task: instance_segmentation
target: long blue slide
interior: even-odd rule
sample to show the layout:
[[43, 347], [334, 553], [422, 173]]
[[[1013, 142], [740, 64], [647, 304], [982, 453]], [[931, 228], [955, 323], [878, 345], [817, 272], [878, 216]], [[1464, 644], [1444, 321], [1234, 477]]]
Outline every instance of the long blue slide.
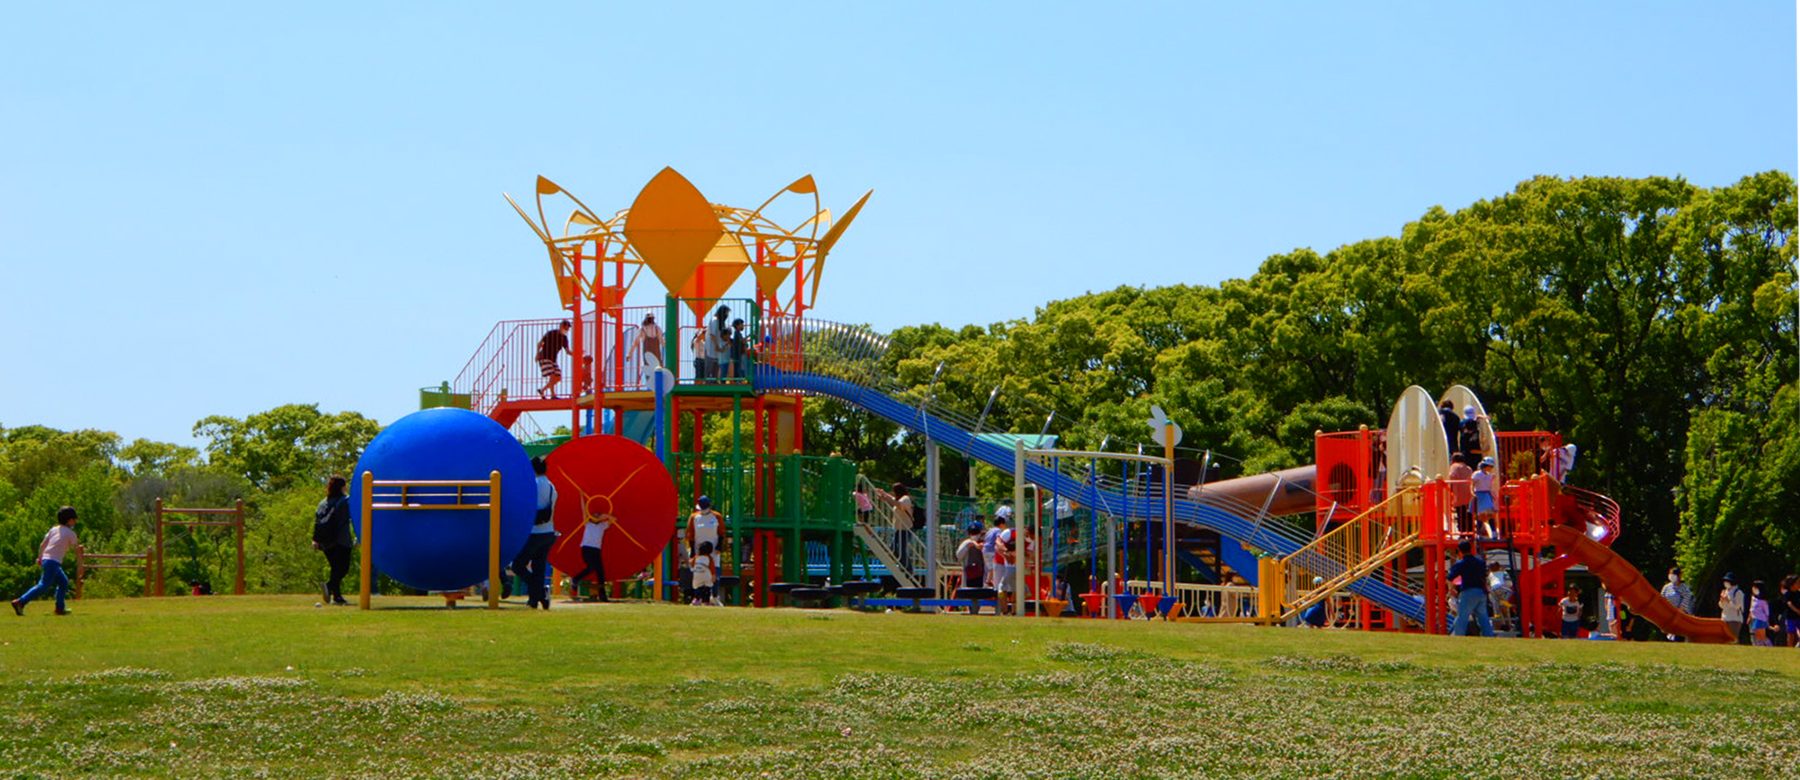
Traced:
[[[787, 371], [765, 365], [757, 366], [756, 387], [760, 390], [774, 390], [829, 397], [849, 403], [905, 428], [928, 435], [935, 442], [1009, 474], [1014, 470], [1015, 453], [1012, 449], [981, 438], [921, 408], [852, 381], [804, 371]], [[1178, 499], [1174, 503], [1175, 520], [1201, 527], [1281, 557], [1291, 555], [1299, 550], [1302, 544], [1273, 532], [1252, 520], [1213, 505]], [[1043, 486], [1056, 485], [1059, 493], [1077, 497], [1078, 502], [1119, 516], [1162, 517], [1162, 499], [1128, 495], [1081, 482], [1044, 465], [1027, 460], [1025, 479]], [[1425, 606], [1403, 590], [1366, 578], [1347, 585], [1349, 591], [1415, 622], [1425, 622]]]

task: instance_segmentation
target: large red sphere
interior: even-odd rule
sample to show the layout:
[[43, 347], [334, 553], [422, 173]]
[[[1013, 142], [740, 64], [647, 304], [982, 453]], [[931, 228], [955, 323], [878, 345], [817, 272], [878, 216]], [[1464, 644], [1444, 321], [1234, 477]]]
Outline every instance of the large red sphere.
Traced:
[[648, 449], [629, 439], [611, 434], [577, 437], [552, 451], [547, 458], [548, 475], [559, 492], [553, 520], [559, 535], [549, 559], [556, 570], [570, 575], [583, 569], [580, 553], [582, 526], [590, 516], [610, 514], [618, 518], [605, 533], [601, 550], [607, 579], [614, 580], [633, 578], [656, 560], [673, 536], [677, 511], [677, 494], [670, 474]]

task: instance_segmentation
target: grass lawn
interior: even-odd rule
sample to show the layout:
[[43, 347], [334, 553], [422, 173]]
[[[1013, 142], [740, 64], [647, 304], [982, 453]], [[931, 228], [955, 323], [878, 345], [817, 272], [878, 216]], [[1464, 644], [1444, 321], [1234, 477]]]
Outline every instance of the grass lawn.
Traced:
[[313, 597], [144, 598], [79, 602], [72, 617], [55, 619], [43, 603], [0, 621], [0, 776], [366, 777], [1140, 777], [1381, 775], [1463, 777], [1800, 775], [1800, 652], [1744, 647], [1469, 639], [1191, 625], [703, 608], [629, 604], [530, 611], [425, 608], [442, 601], [388, 598], [377, 612], [313, 607]]

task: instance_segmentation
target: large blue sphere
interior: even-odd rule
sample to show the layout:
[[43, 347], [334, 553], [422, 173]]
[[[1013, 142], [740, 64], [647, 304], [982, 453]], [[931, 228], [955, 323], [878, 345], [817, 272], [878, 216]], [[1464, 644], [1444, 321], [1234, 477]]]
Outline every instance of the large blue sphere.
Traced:
[[[382, 430], [369, 445], [357, 465], [350, 495], [353, 517], [360, 524], [363, 473], [372, 472], [376, 481], [401, 480], [486, 480], [493, 469], [501, 472], [501, 562], [504, 567], [522, 548], [531, 529], [536, 503], [535, 475], [525, 449], [507, 430], [488, 417], [464, 409], [438, 408], [412, 413]], [[476, 584], [488, 578], [489, 518], [486, 510], [377, 510], [373, 517], [373, 569], [411, 587], [423, 590], [456, 590]], [[375, 503], [393, 503], [398, 495], [378, 486]], [[452, 499], [412, 499], [417, 503], [455, 503]], [[479, 503], [486, 489], [480, 489], [467, 503]], [[443, 492], [442, 488], [422, 489]]]

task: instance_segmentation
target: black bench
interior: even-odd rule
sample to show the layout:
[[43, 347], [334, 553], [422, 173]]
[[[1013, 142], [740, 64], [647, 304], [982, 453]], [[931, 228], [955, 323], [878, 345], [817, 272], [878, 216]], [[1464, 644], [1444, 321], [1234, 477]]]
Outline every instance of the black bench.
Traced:
[[886, 589], [885, 585], [878, 581], [855, 580], [845, 582], [838, 586], [846, 597], [852, 600], [852, 606], [861, 607], [863, 602], [869, 595], [880, 592]]
[[921, 611], [920, 601], [935, 596], [936, 590], [930, 587], [895, 588], [895, 595], [900, 598], [912, 600], [913, 604], [909, 611], [917, 612]]
[[834, 595], [830, 589], [818, 587], [795, 587], [790, 589], [787, 594], [790, 599], [802, 606], [815, 607], [820, 606]]
[[970, 602], [970, 615], [980, 614], [982, 600], [995, 599], [998, 593], [994, 588], [978, 587], [961, 587], [954, 592], [953, 597], [958, 600], [965, 600]]

